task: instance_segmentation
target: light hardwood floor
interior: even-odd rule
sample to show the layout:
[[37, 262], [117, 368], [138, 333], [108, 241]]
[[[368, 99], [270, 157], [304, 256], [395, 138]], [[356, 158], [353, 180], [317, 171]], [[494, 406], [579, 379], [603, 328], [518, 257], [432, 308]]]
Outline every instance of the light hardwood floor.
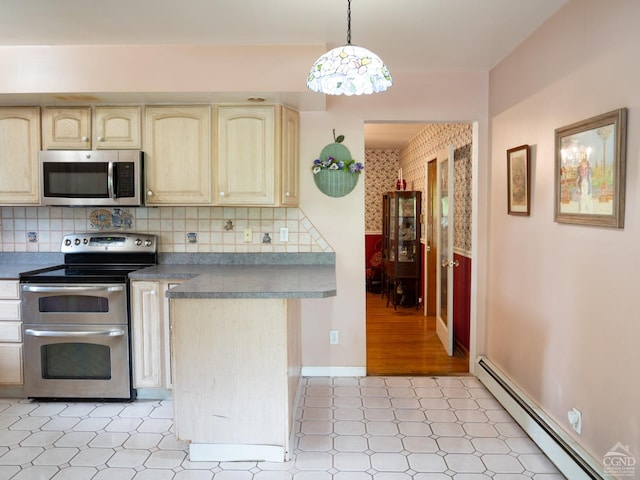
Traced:
[[409, 308], [399, 307], [394, 310], [393, 306], [386, 307], [386, 299], [375, 293], [367, 292], [366, 312], [367, 375], [458, 375], [468, 373], [468, 357], [457, 350], [454, 356], [448, 356], [436, 334], [435, 325], [435, 317], [424, 317], [421, 310], [416, 310], [414, 306]]

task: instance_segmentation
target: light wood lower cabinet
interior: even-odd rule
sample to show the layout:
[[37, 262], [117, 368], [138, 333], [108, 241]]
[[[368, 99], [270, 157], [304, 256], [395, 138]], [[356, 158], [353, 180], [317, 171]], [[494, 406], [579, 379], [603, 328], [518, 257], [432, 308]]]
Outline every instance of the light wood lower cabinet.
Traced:
[[172, 384], [170, 338], [171, 334], [171, 324], [168, 300], [165, 295], [167, 289], [179, 284], [182, 280], [176, 280], [164, 281], [131, 281], [131, 308], [133, 367], [133, 380], [134, 388], [155, 388], [172, 389]]
[[0, 385], [5, 386], [15, 386], [23, 384], [23, 374], [22, 351], [23, 347], [22, 340], [19, 292], [19, 281], [0, 281]]
[[175, 431], [178, 439], [190, 441], [190, 457], [192, 461], [217, 461], [252, 460], [287, 461], [290, 451], [290, 436], [296, 408], [295, 401], [300, 379], [301, 362], [300, 343], [300, 300], [276, 298], [266, 299], [198, 299], [170, 299], [170, 306], [173, 320], [172, 341], [173, 346], [174, 382], [173, 394]]

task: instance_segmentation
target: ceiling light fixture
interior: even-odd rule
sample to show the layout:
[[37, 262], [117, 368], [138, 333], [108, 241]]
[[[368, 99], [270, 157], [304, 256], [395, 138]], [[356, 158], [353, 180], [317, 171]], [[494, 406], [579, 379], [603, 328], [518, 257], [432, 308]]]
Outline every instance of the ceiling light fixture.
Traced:
[[333, 49], [323, 55], [313, 64], [307, 79], [307, 85], [310, 90], [331, 95], [358, 95], [382, 92], [392, 85], [391, 75], [387, 67], [376, 54], [362, 47], [351, 45], [351, 0], [348, 0], [347, 21], [347, 44]]

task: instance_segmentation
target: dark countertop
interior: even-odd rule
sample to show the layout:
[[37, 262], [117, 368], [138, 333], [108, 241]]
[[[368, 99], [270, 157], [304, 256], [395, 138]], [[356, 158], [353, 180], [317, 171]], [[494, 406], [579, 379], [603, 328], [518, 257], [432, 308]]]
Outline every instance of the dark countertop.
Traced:
[[64, 263], [64, 258], [62, 254], [56, 253], [24, 252], [15, 253], [9, 252], [4, 253], [0, 253], [0, 279], [5, 280], [18, 280], [20, 273], [22, 273]]
[[323, 298], [336, 295], [335, 265], [159, 265], [134, 272], [129, 277], [134, 280], [187, 279], [184, 283], [171, 289], [167, 293], [168, 298]]
[[[230, 254], [179, 256], [175, 256], [163, 259], [170, 262], [180, 261], [185, 263], [166, 263], [133, 272], [128, 276], [133, 280], [159, 280], [182, 279], [188, 280], [166, 292], [169, 298], [323, 298], [336, 295], [335, 254], [274, 254], [270, 255]], [[194, 263], [208, 260], [214, 263]]]
[[[160, 254], [161, 264], [132, 272], [129, 276], [131, 280], [144, 280], [155, 281], [160, 280], [183, 279], [188, 280], [166, 293], [169, 298], [324, 298], [336, 295], [335, 253], [307, 253], [303, 254]], [[63, 255], [55, 253], [0, 253], [0, 279], [18, 280], [21, 273], [64, 263]]]

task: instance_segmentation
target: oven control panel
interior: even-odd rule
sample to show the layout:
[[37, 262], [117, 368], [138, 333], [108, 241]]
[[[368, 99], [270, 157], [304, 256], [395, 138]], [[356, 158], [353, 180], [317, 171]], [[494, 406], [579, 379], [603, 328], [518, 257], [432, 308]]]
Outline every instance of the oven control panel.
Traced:
[[110, 233], [100, 232], [98, 233], [80, 233], [65, 235], [62, 241], [61, 252], [66, 253], [112, 252], [132, 253], [141, 252], [155, 253], [157, 250], [157, 239], [156, 235], [132, 233]]

